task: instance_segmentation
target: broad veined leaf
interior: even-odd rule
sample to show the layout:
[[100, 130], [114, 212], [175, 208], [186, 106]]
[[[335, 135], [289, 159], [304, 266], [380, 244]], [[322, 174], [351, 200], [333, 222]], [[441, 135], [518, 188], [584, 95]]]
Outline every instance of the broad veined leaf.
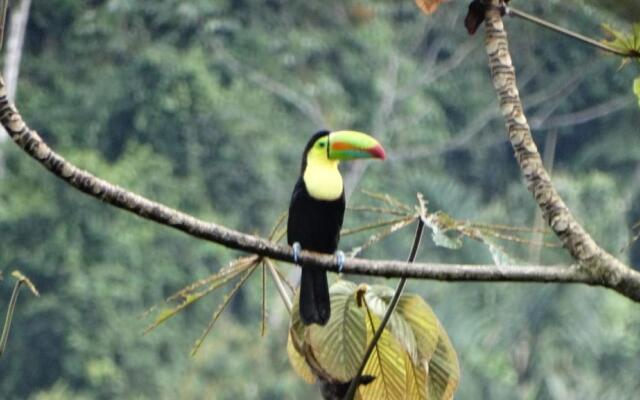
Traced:
[[[411, 358], [414, 363], [418, 363], [418, 347], [415, 333], [412, 328], [402, 316], [395, 311], [391, 316], [388, 324], [386, 328], [390, 330], [393, 335], [400, 343]], [[373, 285], [368, 288], [365, 297], [369, 308], [378, 318], [383, 318], [387, 310], [388, 305], [393, 297], [394, 291], [392, 288], [380, 285]]]
[[[457, 356], [445, 331], [430, 307], [418, 295], [402, 295], [397, 307], [366, 365], [363, 374], [375, 377], [374, 382], [359, 387], [357, 394], [358, 399], [450, 399], [457, 388], [459, 377], [459, 369]], [[393, 289], [379, 285], [357, 285], [343, 280], [333, 285], [330, 290], [332, 309], [331, 319], [325, 327], [315, 325], [304, 327], [300, 321], [297, 305], [293, 308], [287, 351], [294, 370], [307, 382], [312, 382], [314, 375], [336, 382], [348, 382], [354, 377], [361, 363], [366, 348], [381, 320], [393, 295]], [[359, 307], [356, 295], [363, 292], [365, 301]]]
[[412, 327], [417, 339], [420, 361], [426, 365], [428, 395], [427, 399], [451, 399], [458, 385], [460, 375], [458, 359], [454, 349], [446, 332], [430, 307], [422, 298], [416, 295], [406, 295], [401, 297], [396, 310]]
[[308, 342], [315, 358], [322, 367], [326, 371], [336, 380], [344, 382], [349, 381], [356, 373], [364, 355], [366, 344], [365, 318], [364, 309], [357, 307], [355, 295], [356, 285], [345, 280], [332, 285], [330, 292], [331, 300], [331, 318], [325, 326], [311, 325], [306, 328], [305, 338]]
[[426, 368], [428, 367], [428, 363], [424, 362], [420, 362], [415, 365], [406, 352], [405, 365], [412, 367], [406, 369], [406, 379], [405, 383], [406, 393], [406, 399], [426, 399], [427, 383], [428, 376]]
[[306, 382], [310, 384], [314, 384], [316, 382], [316, 378], [312, 370], [308, 365], [305, 360], [303, 355], [297, 350], [294, 344], [291, 331], [290, 331], [288, 336], [287, 347], [287, 354], [290, 362], [295, 372]]
[[448, 336], [443, 329], [435, 352], [429, 363], [428, 370], [428, 385], [427, 387], [428, 399], [452, 399], [455, 392], [458, 386], [460, 375], [459, 365], [457, 356]]
[[[378, 399], [382, 400], [405, 399], [406, 390], [407, 370], [413, 368], [413, 364], [400, 344], [386, 328], [382, 334], [365, 367], [364, 374], [374, 376], [374, 381], [364, 386], [360, 386], [359, 391], [362, 399]], [[373, 313], [366, 316], [367, 342], [371, 341], [377, 328], [380, 323], [380, 319]]]
[[436, 349], [440, 334], [441, 326], [431, 308], [417, 295], [403, 295], [399, 301], [395, 312], [402, 317], [411, 327], [416, 339], [419, 357], [422, 360], [429, 361]]

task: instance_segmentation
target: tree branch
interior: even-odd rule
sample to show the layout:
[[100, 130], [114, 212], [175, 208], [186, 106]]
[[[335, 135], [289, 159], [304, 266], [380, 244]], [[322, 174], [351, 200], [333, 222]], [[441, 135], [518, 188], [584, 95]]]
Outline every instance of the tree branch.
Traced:
[[640, 290], [640, 273], [634, 271], [601, 248], [582, 227], [574, 217], [555, 189], [543, 164], [529, 127], [519, 95], [515, 73], [508, 47], [508, 41], [501, 16], [500, 7], [504, 5], [502, 0], [491, 0], [486, 12], [486, 46], [493, 84], [499, 99], [502, 113], [506, 121], [508, 136], [529, 189], [549, 225], [575, 260], [583, 267], [581, 271], [617, 290], [635, 292]]
[[[220, 244], [229, 248], [243, 251], [286, 262], [293, 263], [293, 255], [291, 247], [275, 243], [260, 237], [250, 235], [210, 222], [206, 222], [126, 190], [97, 177], [73, 165], [51, 149], [36, 132], [27, 126], [13, 104], [8, 100], [4, 82], [0, 77], [0, 122], [5, 128], [14, 142], [51, 172], [75, 188], [91, 196], [144, 218], [181, 231], [192, 236]], [[590, 269], [574, 266], [520, 266], [466, 265], [424, 263], [411, 263], [389, 260], [368, 260], [348, 257], [344, 264], [343, 273], [388, 277], [401, 277], [450, 281], [538, 282], [579, 283], [611, 288], [636, 302], [640, 302], [640, 273], [618, 268], [615, 274], [597, 273]], [[338, 272], [335, 256], [309, 252], [303, 250], [299, 258], [303, 265]], [[560, 220], [554, 225], [557, 231]]]
[[636, 58], [640, 57], [639, 53], [632, 51], [625, 51], [593, 39], [581, 34], [572, 31], [542, 19], [509, 6], [509, 7], [504, 6], [504, 10], [506, 15], [520, 18], [557, 32], [604, 51], [607, 52], [624, 57]]

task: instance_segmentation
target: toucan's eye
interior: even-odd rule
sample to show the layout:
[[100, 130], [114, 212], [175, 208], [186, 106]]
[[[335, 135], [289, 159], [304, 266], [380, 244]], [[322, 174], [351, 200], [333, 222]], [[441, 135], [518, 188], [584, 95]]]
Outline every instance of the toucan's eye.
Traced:
[[324, 142], [320, 142], [319, 145], [320, 148], [324, 148], [326, 145], [326, 143]]

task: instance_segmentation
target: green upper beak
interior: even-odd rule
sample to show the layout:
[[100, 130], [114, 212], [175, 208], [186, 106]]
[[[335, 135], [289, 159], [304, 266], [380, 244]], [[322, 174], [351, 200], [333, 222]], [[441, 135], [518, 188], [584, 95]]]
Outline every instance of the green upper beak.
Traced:
[[355, 131], [337, 131], [329, 133], [328, 158], [334, 160], [344, 160], [368, 158], [374, 158], [385, 159], [385, 153], [384, 149], [378, 141], [369, 135]]

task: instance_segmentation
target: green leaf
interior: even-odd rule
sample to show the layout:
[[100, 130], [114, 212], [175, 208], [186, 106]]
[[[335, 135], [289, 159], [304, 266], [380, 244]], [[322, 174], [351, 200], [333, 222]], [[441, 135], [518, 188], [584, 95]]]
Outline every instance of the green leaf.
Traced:
[[[402, 295], [397, 307], [366, 365], [363, 374], [375, 376], [374, 382], [358, 387], [358, 399], [451, 399], [457, 388], [460, 374], [457, 356], [445, 331], [432, 310], [422, 298], [416, 295]], [[372, 338], [388, 306], [395, 290], [381, 285], [359, 285], [343, 280], [333, 285], [330, 291], [333, 315], [325, 327], [314, 325], [305, 328], [300, 321], [297, 304], [293, 306], [290, 333], [287, 350], [291, 364], [298, 375], [308, 382], [318, 375], [340, 382], [348, 382], [354, 377], [361, 362], [367, 344]], [[356, 295], [362, 290], [367, 308], [357, 306]]]
[[634, 93], [638, 98], [638, 103], [640, 107], [640, 77], [639, 77], [635, 79], [633, 89]]
[[428, 399], [452, 399], [454, 394], [458, 387], [460, 376], [459, 362], [455, 351], [445, 331], [441, 329], [441, 333], [436, 350], [429, 364], [428, 375], [429, 373], [428, 388]]
[[426, 369], [428, 365], [427, 363], [421, 362], [417, 364], [413, 363], [408, 354], [405, 353], [405, 365], [412, 367], [406, 369], [406, 377], [405, 386], [407, 394], [406, 395], [406, 399], [425, 399], [428, 375]]
[[[400, 344], [386, 328], [380, 338], [365, 367], [363, 374], [376, 377], [373, 382], [367, 385], [360, 386], [359, 392], [362, 399], [405, 399], [405, 387], [407, 376], [407, 370], [413, 369], [413, 364]], [[371, 341], [377, 328], [380, 323], [380, 319], [372, 312], [366, 319], [367, 342]]]
[[429, 361], [436, 349], [442, 327], [436, 317], [432, 310], [423, 299], [416, 295], [403, 295], [400, 299], [395, 312], [402, 317], [412, 329], [415, 336], [419, 355], [419, 359]]
[[295, 346], [294, 340], [292, 337], [292, 332], [290, 331], [288, 336], [287, 347], [287, 354], [290, 362], [295, 372], [306, 382], [310, 384], [314, 384], [316, 382], [316, 378], [312, 370], [308, 365], [304, 357], [298, 350]]
[[307, 327], [308, 341], [314, 356], [321, 366], [337, 380], [344, 382], [348, 381], [356, 374], [364, 355], [366, 344], [366, 335], [364, 320], [365, 316], [363, 308], [357, 307], [355, 295], [356, 285], [346, 281], [340, 281], [332, 286], [330, 291], [332, 316], [325, 326], [313, 325]]
[[411, 325], [417, 337], [421, 364], [428, 363], [428, 399], [451, 399], [456, 390], [459, 382], [460, 373], [457, 355], [446, 332], [430, 307], [422, 298], [416, 295], [406, 295], [401, 298], [396, 311]]
[[[386, 328], [390, 330], [394, 337], [399, 341], [414, 363], [418, 363], [418, 348], [416, 336], [411, 326], [400, 313], [396, 311], [391, 316], [388, 324]], [[388, 305], [393, 297], [394, 290], [388, 287], [380, 285], [372, 285], [365, 294], [365, 299], [370, 310], [379, 318], [383, 318], [387, 310]]]

